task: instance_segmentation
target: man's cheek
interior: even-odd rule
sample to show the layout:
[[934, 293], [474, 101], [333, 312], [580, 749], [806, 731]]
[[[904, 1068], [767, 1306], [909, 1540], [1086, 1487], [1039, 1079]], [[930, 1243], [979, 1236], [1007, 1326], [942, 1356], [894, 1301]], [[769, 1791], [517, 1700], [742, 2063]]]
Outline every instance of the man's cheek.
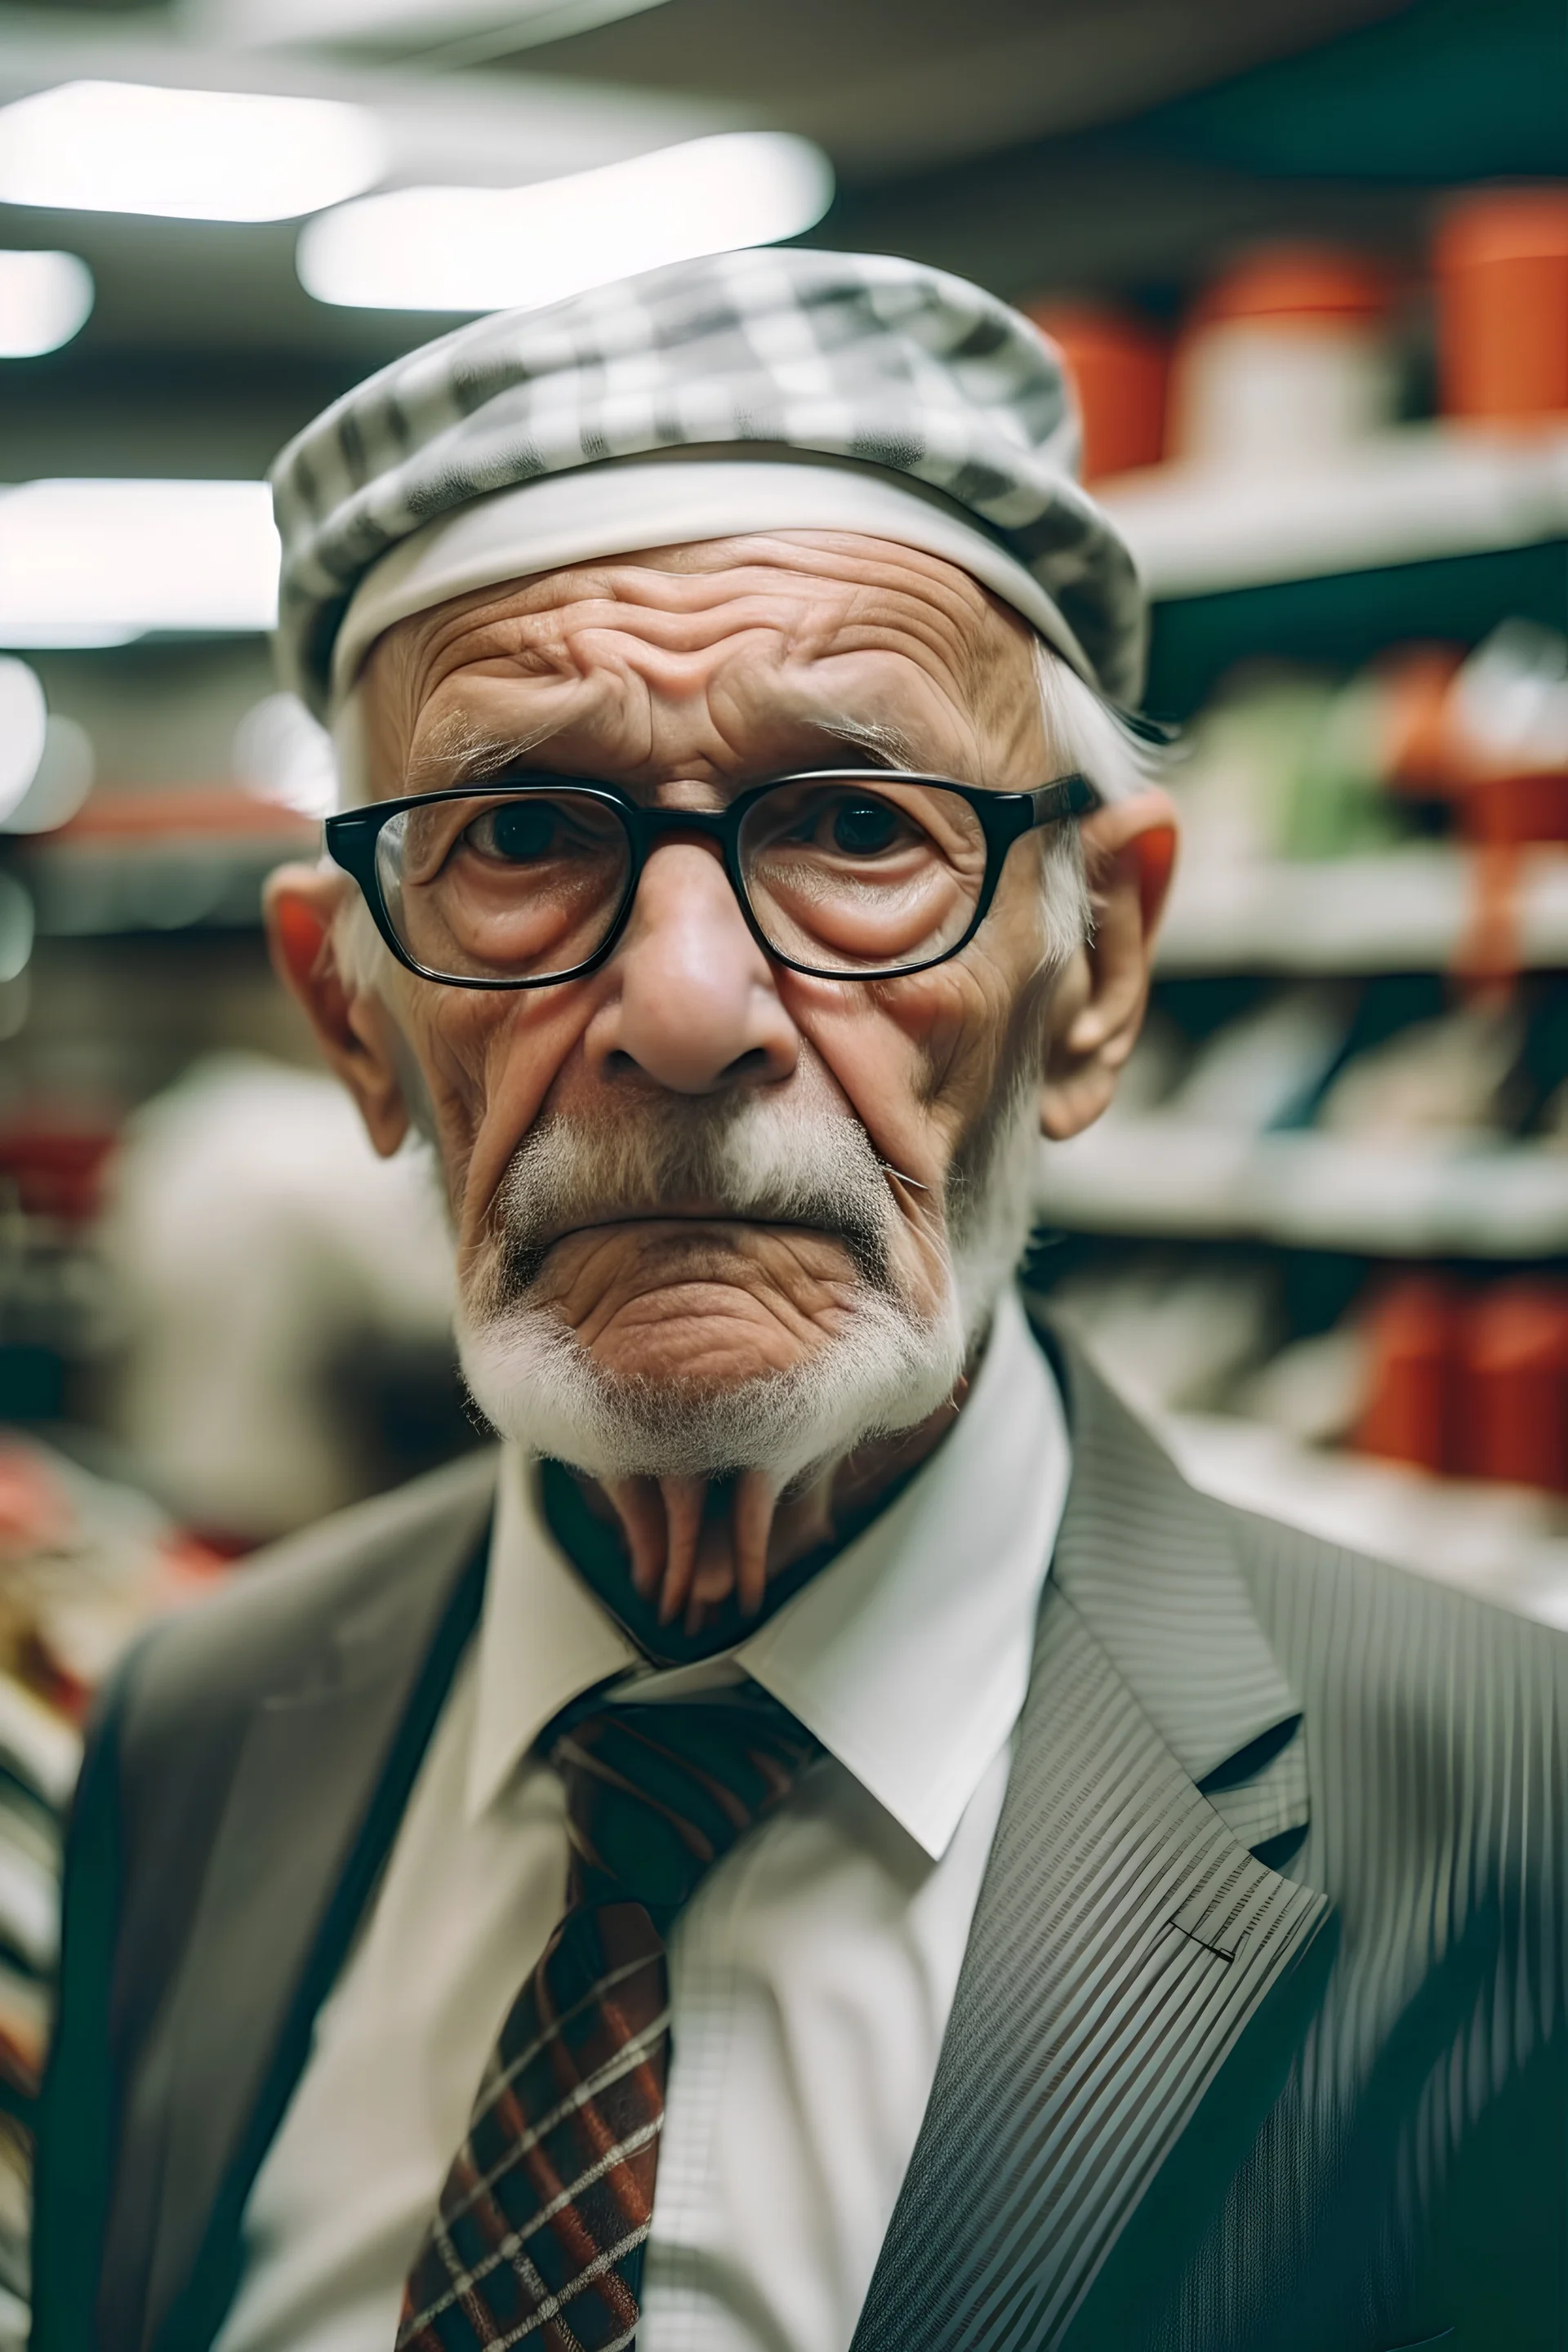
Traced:
[[501, 996], [479, 1000], [487, 1016], [479, 1023], [462, 1024], [444, 1040], [444, 1062], [468, 1131], [466, 1203], [469, 1217], [482, 1217], [521, 1143], [535, 1123], [581, 1032], [584, 1016], [569, 1008]]
[[889, 988], [882, 1032], [858, 1074], [857, 1108], [870, 1125], [869, 1114], [884, 1117], [905, 1151], [936, 1151], [939, 1176], [943, 1141], [965, 1126], [994, 1061], [995, 1042], [1007, 1019], [1008, 1004], [999, 973], [964, 960]]
[[810, 1040], [854, 1117], [862, 1125], [879, 1156], [921, 1181], [928, 1181], [924, 1171], [908, 1164], [910, 1154], [921, 1152], [925, 1138], [921, 1105], [922, 1065], [920, 1048], [896, 1024], [863, 1019], [821, 1028]]

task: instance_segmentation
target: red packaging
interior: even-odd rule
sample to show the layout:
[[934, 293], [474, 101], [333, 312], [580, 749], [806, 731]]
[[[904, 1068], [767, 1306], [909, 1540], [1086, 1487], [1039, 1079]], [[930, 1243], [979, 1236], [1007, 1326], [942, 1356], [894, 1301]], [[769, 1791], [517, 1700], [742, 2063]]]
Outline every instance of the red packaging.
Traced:
[[1541, 1277], [1521, 1277], [1496, 1284], [1478, 1297], [1467, 1317], [1456, 1428], [1458, 1467], [1472, 1475], [1568, 1493], [1568, 1285]]
[[1368, 1317], [1372, 1358], [1368, 1403], [1354, 1439], [1359, 1450], [1440, 1473], [1453, 1460], [1458, 1394], [1456, 1373], [1462, 1299], [1453, 1285], [1428, 1274], [1397, 1276], [1378, 1295]]
[[1544, 185], [1520, 189], [1484, 189], [1468, 194], [1447, 210], [1435, 242], [1441, 394], [1444, 413], [1465, 419], [1521, 421], [1568, 413], [1568, 186]]
[[1166, 339], [1148, 321], [1110, 305], [1042, 301], [1027, 307], [1027, 315], [1060, 348], [1077, 388], [1084, 436], [1083, 477], [1086, 482], [1158, 463], [1163, 452], [1169, 351]]

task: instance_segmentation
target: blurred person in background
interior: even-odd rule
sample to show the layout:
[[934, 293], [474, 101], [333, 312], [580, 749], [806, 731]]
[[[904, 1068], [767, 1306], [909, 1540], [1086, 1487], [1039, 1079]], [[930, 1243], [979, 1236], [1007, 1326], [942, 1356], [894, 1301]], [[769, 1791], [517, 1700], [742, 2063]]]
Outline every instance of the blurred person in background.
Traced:
[[136, 1651], [98, 1716], [68, 1857], [60, 2021], [40, 2144], [35, 2335], [40, 2351], [392, 2352], [509, 2346], [771, 2352], [931, 2347], [1546, 2346], [1564, 2310], [1563, 1929], [1557, 1741], [1568, 1674], [1563, 1637], [1200, 1497], [1013, 1279], [1037, 1209], [1039, 1139], [1072, 1136], [1103, 1110], [1140, 1026], [1173, 824], [1134, 726], [1144, 616], [1127, 552], [1076, 479], [1076, 429], [1055, 351], [982, 291], [907, 262], [790, 250], [725, 256], [460, 330], [348, 394], [279, 461], [284, 666], [337, 734], [345, 799], [324, 865], [273, 879], [274, 952], [382, 1152], [426, 1139], [450, 1213], [464, 1371], [501, 1444], [300, 1537]]

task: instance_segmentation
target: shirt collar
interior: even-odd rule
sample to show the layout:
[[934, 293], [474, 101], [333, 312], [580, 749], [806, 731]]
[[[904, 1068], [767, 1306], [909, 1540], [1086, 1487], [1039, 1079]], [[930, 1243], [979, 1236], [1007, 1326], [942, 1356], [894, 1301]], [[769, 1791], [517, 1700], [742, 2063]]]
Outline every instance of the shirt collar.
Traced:
[[640, 1654], [573, 1569], [545, 1527], [535, 1492], [531, 1454], [509, 1445], [502, 1454], [478, 1648], [476, 1711], [467, 1783], [468, 1815], [476, 1820], [496, 1799], [521, 1759], [553, 1717], [580, 1693], [640, 1664]]
[[[1055, 1379], [1011, 1289], [1001, 1301], [979, 1373], [951, 1433], [892, 1503], [814, 1580], [722, 1660], [651, 1678], [638, 1695], [676, 1696], [682, 1686], [742, 1671], [780, 1699], [933, 1859], [943, 1853], [984, 1773], [1010, 1736], [1028, 1685], [1037, 1609], [1066, 1497], [1070, 1461], [1066, 1420]], [[539, 1513], [529, 1456], [510, 1449], [503, 1463], [479, 1643], [478, 1703], [467, 1793], [471, 1818], [491, 1804], [546, 1723], [575, 1696], [642, 1663], [637, 1651], [558, 1550]]]

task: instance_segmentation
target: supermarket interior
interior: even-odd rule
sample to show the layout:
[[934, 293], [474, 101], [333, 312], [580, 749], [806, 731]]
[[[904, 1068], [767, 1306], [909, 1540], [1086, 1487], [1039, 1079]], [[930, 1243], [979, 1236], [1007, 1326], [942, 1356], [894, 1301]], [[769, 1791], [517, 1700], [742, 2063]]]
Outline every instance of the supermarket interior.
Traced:
[[[287, 437], [373, 368], [482, 310], [538, 301], [661, 258], [773, 239], [913, 257], [966, 275], [1027, 311], [1064, 351], [1079, 390], [1087, 479], [1127, 534], [1153, 601], [1147, 712], [1166, 729], [1184, 839], [1146, 1031], [1110, 1115], [1048, 1156], [1029, 1280], [1070, 1307], [1198, 1484], [1568, 1626], [1568, 45], [1559, 0], [67, 0], [0, 9], [0, 2090], [21, 2118], [47, 2032], [59, 1829], [84, 1707], [135, 1629], [287, 1531], [479, 1442], [453, 1368], [447, 1243], [423, 1163], [376, 1159], [268, 964], [260, 881], [282, 856], [314, 854], [336, 788], [329, 740], [269, 668], [276, 558], [263, 477]], [[556, 186], [604, 175], [604, 243], [530, 277], [536, 236], [482, 236], [484, 204], [524, 192], [542, 225]], [[1, 2117], [0, 2343], [25, 2298], [25, 2137]], [[439, 205], [478, 207], [457, 279]], [[657, 173], [689, 152], [668, 205]]]

